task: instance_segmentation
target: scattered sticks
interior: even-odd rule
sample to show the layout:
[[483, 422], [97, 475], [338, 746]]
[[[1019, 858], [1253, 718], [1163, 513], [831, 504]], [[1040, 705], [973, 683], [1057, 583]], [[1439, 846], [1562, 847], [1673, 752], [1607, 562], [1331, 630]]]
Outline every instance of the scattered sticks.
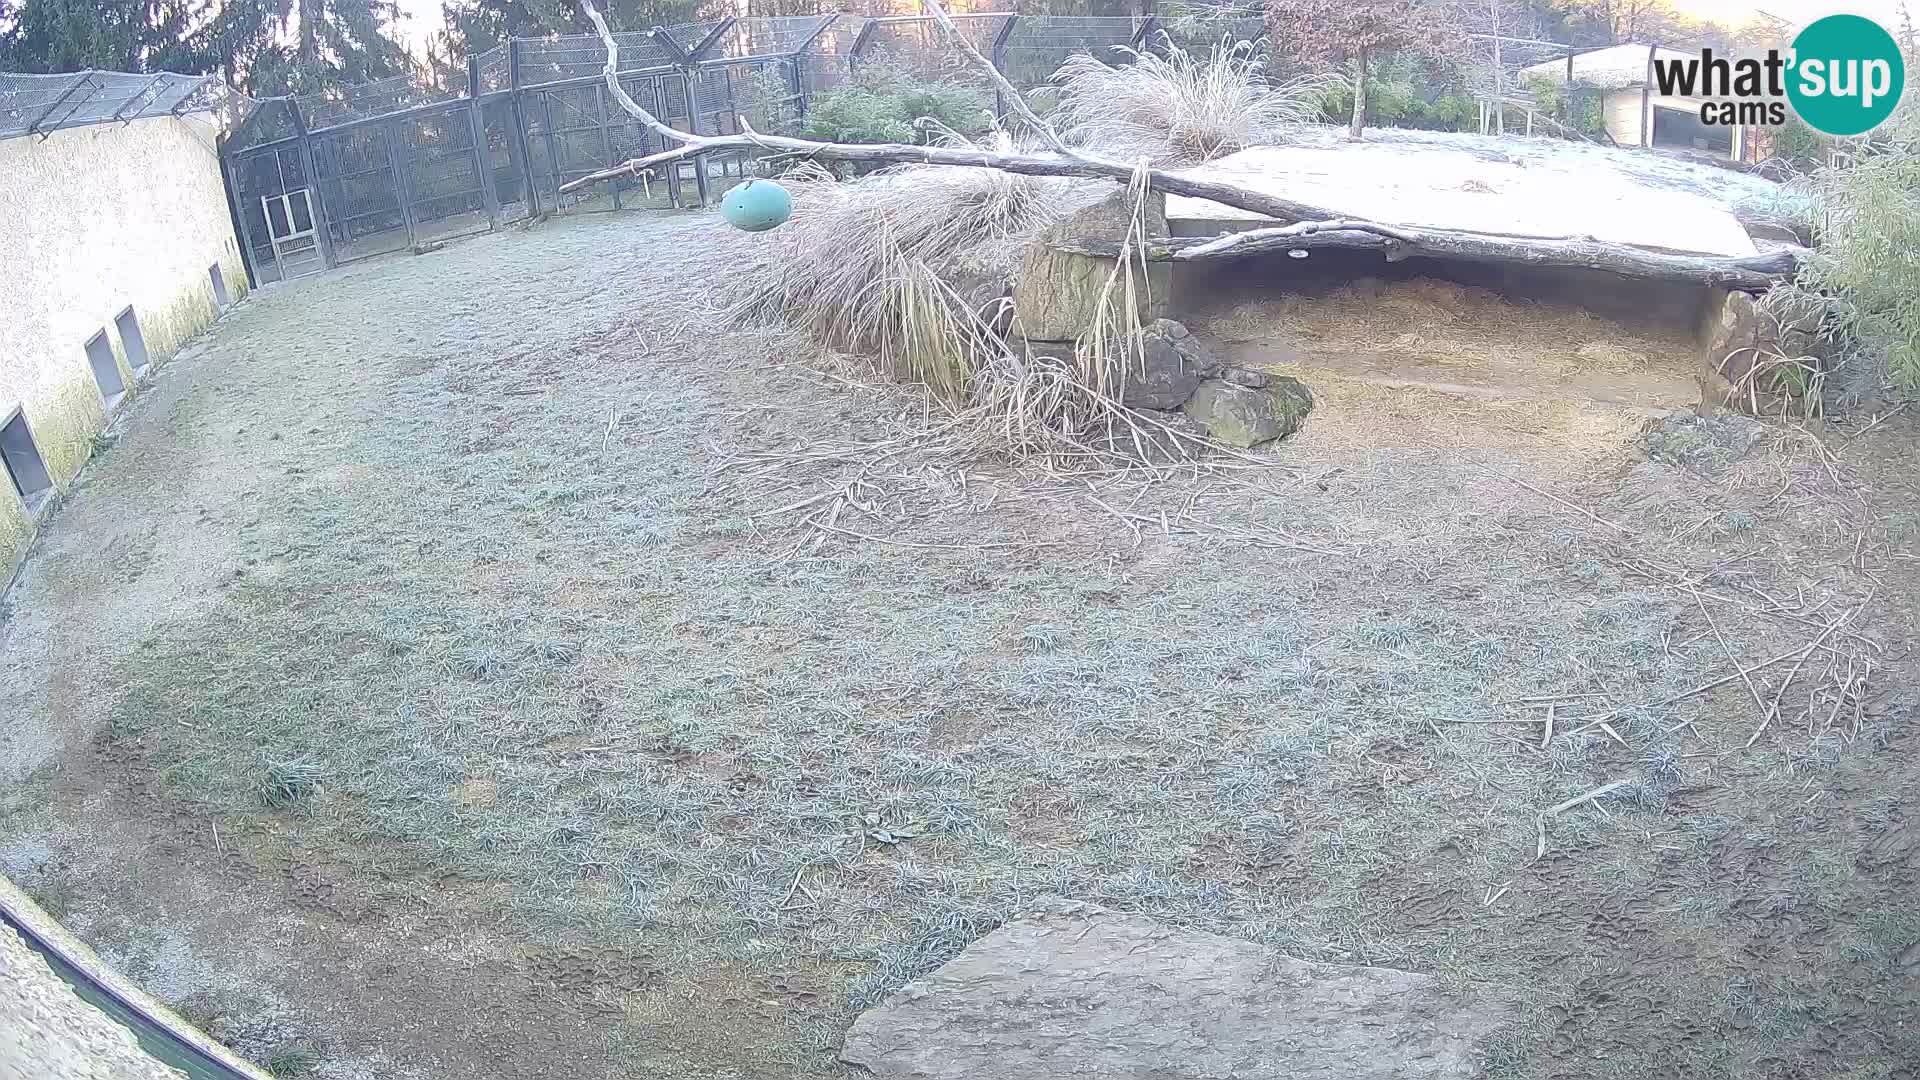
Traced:
[[609, 417], [603, 435], [600, 451], [604, 456], [609, 446], [610, 438], [618, 419], [619, 411], [617, 405], [610, 409]]
[[1616, 523], [1600, 517], [1592, 511], [1581, 505], [1542, 489], [1512, 474], [1485, 464], [1477, 464], [1480, 469], [1507, 480], [1552, 501], [1575, 511], [1596, 523], [1623, 535], [1633, 535], [1629, 529]]
[[1587, 803], [1594, 802], [1600, 798], [1631, 783], [1631, 780], [1618, 780], [1591, 790], [1554, 806], [1540, 813], [1536, 818], [1537, 843], [1535, 859], [1543, 858], [1547, 851], [1546, 822], [1548, 818]]
[[1688, 582], [1683, 587], [1694, 599], [1698, 607], [1724, 652], [1747, 687], [1756, 705], [1761, 711], [1764, 718], [1768, 707], [1763, 701], [1750, 673], [1739, 663], [1738, 657], [1708, 610], [1698, 591]]

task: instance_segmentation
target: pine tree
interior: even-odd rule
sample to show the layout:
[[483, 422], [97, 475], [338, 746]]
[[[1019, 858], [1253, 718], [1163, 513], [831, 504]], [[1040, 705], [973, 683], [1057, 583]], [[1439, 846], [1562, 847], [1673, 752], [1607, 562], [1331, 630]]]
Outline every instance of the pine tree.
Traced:
[[[466, 57], [486, 52], [514, 37], [538, 37], [557, 34], [585, 34], [595, 32], [576, 0], [445, 0], [442, 10], [447, 26], [444, 42], [449, 59], [463, 64]], [[695, 21], [701, 17], [704, 0], [608, 0], [602, 5], [612, 28], [618, 31], [637, 31]], [[731, 5], [722, 0], [707, 0], [705, 5], [732, 14]]]
[[184, 41], [196, 11], [184, 0], [29, 0], [16, 6], [0, 5], [0, 24], [8, 27], [0, 36], [0, 70], [46, 73], [93, 69], [123, 71], [175, 70], [179, 65], [194, 66]]

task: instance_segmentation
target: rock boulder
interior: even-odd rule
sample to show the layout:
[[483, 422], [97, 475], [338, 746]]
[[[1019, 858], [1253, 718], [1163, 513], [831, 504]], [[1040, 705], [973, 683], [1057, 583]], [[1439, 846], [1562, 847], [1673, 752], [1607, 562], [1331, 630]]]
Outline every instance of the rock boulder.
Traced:
[[1253, 943], [1199, 931], [1175, 929], [1150, 919], [1054, 900], [976, 941], [945, 966], [860, 1016], [846, 1037], [841, 1059], [889, 1080], [1058, 1080], [1063, 1077], [1152, 1078], [1159, 1080], [1339, 1080], [1465, 1078], [1474, 1075], [1474, 1051], [1493, 1031], [1514, 1020], [1513, 1007], [1489, 994], [1443, 984], [1432, 976], [1384, 968], [1321, 964], [1295, 960]]
[[1212, 439], [1226, 445], [1245, 448], [1293, 434], [1302, 425], [1314, 405], [1310, 390], [1297, 379], [1286, 376], [1267, 376], [1268, 385], [1258, 388], [1223, 379], [1210, 379], [1202, 383], [1183, 407], [1186, 414], [1206, 429]]
[[[1132, 205], [1124, 189], [1096, 203], [1086, 206], [1046, 229], [1027, 249], [1013, 294], [1015, 316], [1022, 332], [1030, 339], [1060, 341], [1079, 339], [1092, 325], [1100, 296], [1115, 268], [1115, 260], [1059, 250], [1059, 245], [1077, 241], [1117, 243], [1124, 239], [1131, 225]], [[1135, 281], [1141, 322], [1152, 320], [1169, 291], [1171, 274], [1167, 263], [1149, 263], [1145, 281]], [[1164, 196], [1152, 192], [1147, 199], [1145, 228], [1149, 236], [1167, 236]]]
[[1132, 408], [1166, 410], [1179, 408], [1189, 400], [1204, 380], [1220, 373], [1223, 366], [1197, 338], [1193, 337], [1184, 325], [1172, 319], [1158, 319], [1143, 330], [1143, 363], [1124, 372], [1122, 403]]

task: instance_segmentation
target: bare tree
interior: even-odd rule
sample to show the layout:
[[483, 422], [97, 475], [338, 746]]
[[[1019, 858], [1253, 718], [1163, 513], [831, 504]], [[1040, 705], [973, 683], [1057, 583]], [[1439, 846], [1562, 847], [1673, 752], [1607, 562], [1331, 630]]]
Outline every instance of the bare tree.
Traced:
[[1353, 106], [1348, 138], [1361, 139], [1366, 108], [1366, 78], [1369, 60], [1384, 54], [1409, 51], [1437, 59], [1457, 60], [1464, 57], [1468, 40], [1453, 9], [1435, 0], [1267, 0], [1266, 16], [1273, 48], [1292, 52], [1308, 62], [1351, 63], [1353, 70]]

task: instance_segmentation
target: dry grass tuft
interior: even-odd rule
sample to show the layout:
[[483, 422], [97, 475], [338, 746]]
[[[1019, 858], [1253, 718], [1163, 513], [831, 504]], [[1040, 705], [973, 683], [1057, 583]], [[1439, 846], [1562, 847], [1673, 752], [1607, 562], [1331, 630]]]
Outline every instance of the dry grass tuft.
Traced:
[[1156, 164], [1198, 164], [1253, 145], [1273, 141], [1318, 117], [1329, 78], [1314, 75], [1279, 83], [1268, 82], [1249, 42], [1222, 43], [1199, 57], [1168, 42], [1166, 56], [1128, 50], [1133, 62], [1115, 68], [1087, 55], [1072, 55], [1052, 77], [1060, 92], [1060, 106], [1052, 117], [1069, 141], [1130, 160], [1144, 157]]
[[794, 192], [795, 217], [756, 248], [756, 256], [737, 276], [745, 285], [728, 306], [729, 321], [737, 324], [783, 322], [805, 331], [827, 348], [899, 358], [899, 343], [924, 338], [926, 329], [912, 321], [929, 313], [927, 280], [902, 268], [923, 264], [945, 280], [1011, 274], [1023, 243], [1087, 197], [1088, 185], [1051, 178], [1017, 176], [996, 170], [923, 167], [889, 169], [846, 183], [811, 163], [781, 177]]
[[796, 214], [744, 272], [745, 286], [725, 312], [734, 324], [785, 323], [830, 349], [873, 359], [881, 376], [926, 388], [931, 406], [944, 415], [935, 432], [957, 450], [1044, 461], [1049, 467], [1071, 471], [1192, 460], [1217, 446], [1126, 409], [1119, 403], [1128, 373], [1139, 360], [1145, 265], [1137, 256], [1144, 242], [1145, 171], [1131, 185], [1135, 213], [1127, 247], [1105, 284], [1098, 312], [1071, 355], [1041, 355], [998, 331], [957, 281], [1008, 282], [1028, 240], [1071, 208], [1094, 198], [1106, 185], [1014, 176], [989, 170], [906, 167], [843, 183], [811, 165], [787, 180], [796, 187]]

